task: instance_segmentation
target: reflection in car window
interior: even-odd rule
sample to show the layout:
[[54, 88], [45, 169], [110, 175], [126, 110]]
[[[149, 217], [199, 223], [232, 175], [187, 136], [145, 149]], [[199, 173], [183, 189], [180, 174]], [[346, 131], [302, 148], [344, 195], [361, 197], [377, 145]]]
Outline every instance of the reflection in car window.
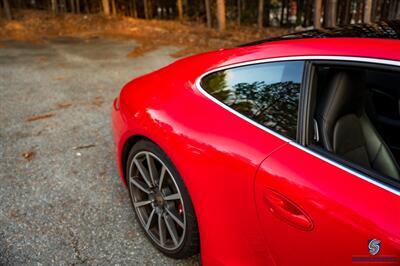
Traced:
[[286, 62], [266, 63], [240, 67], [214, 72], [204, 77], [201, 81], [202, 88], [214, 97], [223, 103], [249, 118], [287, 137], [296, 139], [298, 107], [300, 90], [304, 62], [300, 61], [288, 61]]

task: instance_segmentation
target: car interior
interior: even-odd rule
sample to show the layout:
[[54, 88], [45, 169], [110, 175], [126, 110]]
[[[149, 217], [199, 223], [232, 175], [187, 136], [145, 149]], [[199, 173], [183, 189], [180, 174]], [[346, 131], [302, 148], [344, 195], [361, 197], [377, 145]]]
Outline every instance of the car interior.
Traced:
[[400, 183], [400, 72], [390, 69], [381, 69], [362, 66], [316, 65], [314, 81], [314, 86], [311, 97], [311, 107], [312, 121], [310, 121], [310, 146], [326, 151], [360, 169], [377, 174], [384, 178]]

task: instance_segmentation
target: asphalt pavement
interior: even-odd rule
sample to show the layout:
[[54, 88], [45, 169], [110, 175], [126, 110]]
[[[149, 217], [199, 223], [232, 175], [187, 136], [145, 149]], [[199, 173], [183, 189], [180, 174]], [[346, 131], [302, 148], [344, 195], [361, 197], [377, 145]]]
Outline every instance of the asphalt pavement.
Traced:
[[83, 40], [63, 37], [36, 44], [26, 42], [4, 41], [0, 43], [0, 265], [199, 265], [199, 256], [179, 261], [167, 258], [155, 249], [145, 237], [134, 217], [126, 190], [119, 179], [114, 159], [110, 114], [112, 102], [123, 84], [135, 77], [156, 69], [173, 61], [169, 54], [178, 50], [173, 47], [163, 47], [136, 58], [128, 58], [127, 54], [135, 48], [135, 42], [97, 38]]

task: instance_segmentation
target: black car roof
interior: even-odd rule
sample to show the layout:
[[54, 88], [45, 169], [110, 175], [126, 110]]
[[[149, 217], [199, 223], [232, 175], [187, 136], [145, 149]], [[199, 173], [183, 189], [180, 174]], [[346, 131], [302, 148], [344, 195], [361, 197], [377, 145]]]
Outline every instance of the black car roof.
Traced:
[[249, 43], [238, 46], [243, 47], [256, 45], [274, 41], [287, 40], [299, 39], [322, 38], [367, 38], [390, 39], [400, 40], [400, 20], [392, 20], [390, 21], [384, 21], [376, 23], [368, 24], [353, 24], [341, 27], [328, 28], [322, 29], [317, 29], [299, 32], [288, 34], [278, 37], [270, 38]]

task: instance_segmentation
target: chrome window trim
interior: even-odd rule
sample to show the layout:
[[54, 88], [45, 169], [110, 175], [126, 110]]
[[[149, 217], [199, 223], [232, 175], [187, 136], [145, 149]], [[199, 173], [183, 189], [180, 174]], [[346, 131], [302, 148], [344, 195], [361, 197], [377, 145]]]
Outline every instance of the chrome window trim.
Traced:
[[198, 91], [206, 97], [226, 110], [234, 114], [247, 122], [260, 129], [306, 152], [311, 155], [320, 159], [361, 179], [379, 187], [400, 197], [400, 191], [368, 176], [354, 170], [333, 160], [319, 154], [306, 147], [303, 146], [294, 141], [289, 139], [270, 129], [250, 119], [219, 101], [204, 90], [201, 86], [201, 82], [202, 78], [215, 72], [238, 67], [258, 64], [276, 62], [308, 60], [318, 60], [345, 61], [363, 63], [367, 63], [393, 66], [400, 67], [400, 61], [365, 57], [343, 56], [291, 56], [287, 57], [273, 58], [256, 60], [233, 64], [220, 67], [210, 70], [204, 73], [196, 79], [195, 84]]

